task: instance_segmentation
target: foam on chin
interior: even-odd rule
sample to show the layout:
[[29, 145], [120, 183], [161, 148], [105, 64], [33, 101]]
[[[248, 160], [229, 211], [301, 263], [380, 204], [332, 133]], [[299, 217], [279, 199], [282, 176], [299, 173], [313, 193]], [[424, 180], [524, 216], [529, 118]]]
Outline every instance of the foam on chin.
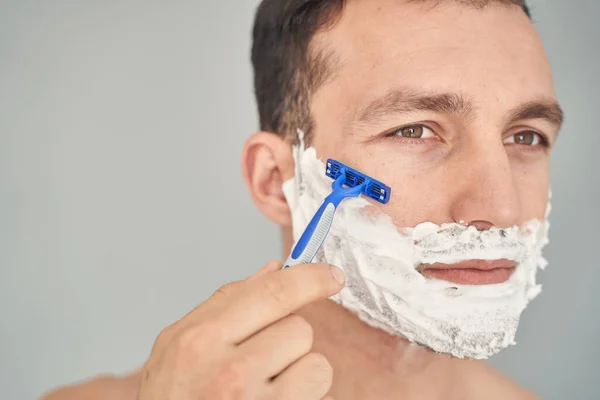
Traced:
[[[332, 299], [355, 313], [368, 324], [439, 352], [462, 358], [486, 358], [513, 344], [520, 316], [529, 301], [540, 293], [541, 288], [535, 281], [536, 269], [546, 267], [546, 262], [541, 255], [541, 249], [548, 241], [548, 221], [530, 221], [521, 228], [515, 227], [501, 230], [496, 228], [483, 232], [454, 223], [439, 226], [432, 223], [426, 223], [399, 231], [389, 216], [379, 212], [365, 197], [346, 199], [340, 206], [329, 234], [314, 261], [331, 263], [342, 268], [346, 275], [346, 287]], [[331, 191], [331, 180], [324, 175], [325, 164], [317, 158], [315, 148], [304, 149], [302, 141], [300, 146], [295, 146], [296, 176], [284, 183], [284, 192], [292, 210], [294, 237], [297, 240], [323, 200]], [[515, 260], [519, 264], [509, 281], [500, 284], [475, 286], [459, 285], [443, 281], [426, 279], [415, 268], [422, 263], [454, 263], [470, 259], [502, 259]]]

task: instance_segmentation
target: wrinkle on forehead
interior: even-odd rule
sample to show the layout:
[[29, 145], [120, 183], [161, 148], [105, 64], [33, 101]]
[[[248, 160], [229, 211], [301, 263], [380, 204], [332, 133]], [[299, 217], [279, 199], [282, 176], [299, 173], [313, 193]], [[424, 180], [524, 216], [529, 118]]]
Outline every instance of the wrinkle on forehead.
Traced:
[[350, 55], [363, 61], [368, 61], [373, 56], [381, 56], [382, 51], [389, 55], [404, 55], [408, 58], [413, 57], [411, 53], [437, 49], [488, 48], [493, 45], [495, 51], [505, 51], [514, 52], [515, 47], [529, 46], [528, 51], [541, 49], [539, 38], [533, 26], [522, 11], [502, 6], [478, 10], [452, 3], [427, 10], [420, 6], [392, 0], [380, 0], [358, 1], [354, 0], [348, 3], [339, 22], [330, 29], [317, 35], [315, 39], [322, 45], [327, 42], [340, 53]]
[[338, 123], [356, 117], [352, 113], [395, 88], [415, 87], [424, 92], [442, 93], [447, 92], [461, 93], [476, 100], [475, 105], [485, 108], [496, 107], [499, 115], [518, 104], [542, 98], [555, 98], [550, 69], [541, 41], [525, 13], [516, 7], [492, 6], [479, 10], [457, 4], [445, 4], [433, 9], [424, 9], [421, 5], [391, 0], [355, 0], [348, 3], [338, 23], [330, 29], [317, 35], [319, 46], [326, 45], [341, 62], [335, 78], [315, 92], [312, 107], [317, 125], [322, 115], [329, 119], [336, 118]]

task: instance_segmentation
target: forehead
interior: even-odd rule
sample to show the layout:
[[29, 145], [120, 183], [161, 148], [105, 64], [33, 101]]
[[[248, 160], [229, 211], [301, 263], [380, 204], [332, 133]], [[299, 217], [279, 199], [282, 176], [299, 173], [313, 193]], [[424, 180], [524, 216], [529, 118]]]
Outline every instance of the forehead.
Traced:
[[333, 53], [337, 62], [334, 77], [314, 95], [313, 110], [317, 112], [320, 102], [332, 112], [332, 103], [342, 107], [351, 101], [357, 107], [374, 96], [380, 96], [394, 87], [411, 86], [427, 91], [454, 91], [466, 94], [478, 103], [492, 103], [501, 108], [534, 99], [554, 97], [550, 70], [541, 41], [525, 13], [517, 6], [492, 4], [482, 10], [452, 2], [433, 7], [429, 2], [418, 4], [395, 0], [350, 0], [340, 19], [332, 28], [316, 35], [313, 45]]

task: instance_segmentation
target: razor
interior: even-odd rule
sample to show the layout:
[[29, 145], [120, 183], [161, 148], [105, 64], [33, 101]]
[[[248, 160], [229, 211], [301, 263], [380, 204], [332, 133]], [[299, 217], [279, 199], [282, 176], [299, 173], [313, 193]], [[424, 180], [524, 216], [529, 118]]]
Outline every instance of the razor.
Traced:
[[331, 159], [327, 159], [325, 175], [334, 180], [332, 184], [332, 193], [326, 197], [308, 225], [300, 238], [294, 246], [292, 252], [285, 263], [283, 269], [289, 268], [294, 265], [311, 263], [328, 234], [332, 224], [336, 210], [341, 202], [346, 198], [357, 197], [361, 194], [380, 203], [385, 204], [389, 201], [391, 190], [388, 186], [377, 180], [338, 161]]

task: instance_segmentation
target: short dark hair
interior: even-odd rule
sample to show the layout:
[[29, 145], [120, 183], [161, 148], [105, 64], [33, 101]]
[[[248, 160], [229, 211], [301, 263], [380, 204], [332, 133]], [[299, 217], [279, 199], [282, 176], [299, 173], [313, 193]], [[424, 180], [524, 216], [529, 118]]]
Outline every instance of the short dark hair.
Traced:
[[[253, 31], [253, 41], [251, 57], [254, 70], [254, 84], [261, 129], [283, 135], [295, 135], [296, 129], [303, 129], [309, 141], [314, 126], [310, 111], [310, 98], [318, 88], [333, 76], [336, 61], [335, 55], [322, 49], [311, 48], [312, 39], [316, 33], [334, 25], [340, 17], [347, 0], [263, 0], [257, 9]], [[524, 0], [409, 0], [413, 2], [424, 2], [429, 1], [435, 4], [452, 1], [481, 8], [491, 3], [500, 3], [521, 6], [526, 14], [531, 18], [530, 11]]]

